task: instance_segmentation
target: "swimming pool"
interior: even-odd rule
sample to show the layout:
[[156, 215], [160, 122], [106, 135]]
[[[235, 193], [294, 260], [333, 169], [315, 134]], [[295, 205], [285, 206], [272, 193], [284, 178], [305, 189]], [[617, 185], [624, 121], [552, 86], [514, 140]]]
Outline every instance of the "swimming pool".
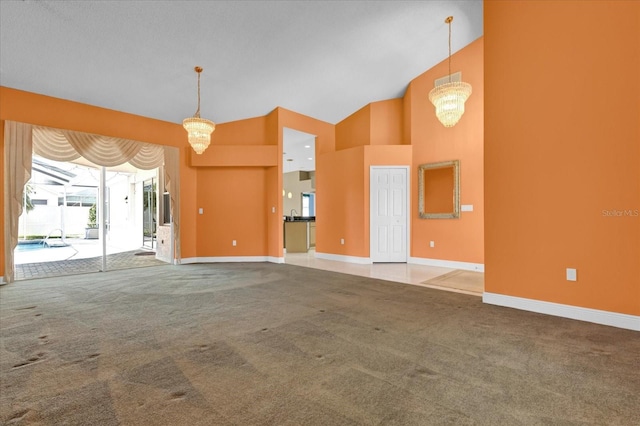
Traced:
[[50, 249], [61, 248], [61, 246], [56, 246], [50, 247], [43, 244], [42, 240], [33, 240], [33, 242], [26, 242], [18, 243], [15, 250], [17, 252], [31, 252], [39, 250], [46, 250]]
[[[37, 263], [55, 261], [101, 257], [102, 255], [102, 244], [99, 240], [76, 238], [65, 238], [65, 242], [68, 246], [59, 246], [55, 245], [51, 247], [43, 246], [42, 239], [38, 240], [20, 241], [14, 252], [14, 264]], [[112, 254], [140, 249], [140, 242], [133, 240], [129, 242], [119, 241], [119, 245], [107, 240], [107, 254]], [[51, 244], [60, 244], [62, 240], [58, 239], [50, 239]]]
[[[54, 245], [50, 247], [46, 245], [44, 245], [42, 240], [34, 240], [27, 242], [22, 242], [17, 245], [14, 251], [14, 264], [36, 263], [65, 260], [73, 258], [77, 255], [77, 250], [70, 245], [66, 246], [59, 245], [61, 246]], [[61, 243], [59, 239], [50, 241], [52, 244]]]
[[42, 249], [44, 248], [41, 240], [35, 240], [32, 242], [19, 242], [17, 246], [16, 247], [15, 251], [21, 252], [32, 251]]

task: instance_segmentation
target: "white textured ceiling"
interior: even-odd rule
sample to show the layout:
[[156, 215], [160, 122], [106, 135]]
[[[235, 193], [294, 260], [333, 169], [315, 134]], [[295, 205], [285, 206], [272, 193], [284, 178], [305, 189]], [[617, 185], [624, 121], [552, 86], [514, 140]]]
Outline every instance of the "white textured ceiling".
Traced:
[[105, 1], [14, 1], [0, 0], [0, 85], [48, 95], [177, 123], [195, 112], [197, 102], [195, 65], [203, 66], [201, 115], [218, 123], [264, 115], [279, 106], [332, 123], [338, 122], [370, 102], [402, 96], [409, 81], [447, 57], [447, 27], [443, 20], [449, 15], [454, 15], [452, 50], [457, 51], [482, 35], [482, 1]]

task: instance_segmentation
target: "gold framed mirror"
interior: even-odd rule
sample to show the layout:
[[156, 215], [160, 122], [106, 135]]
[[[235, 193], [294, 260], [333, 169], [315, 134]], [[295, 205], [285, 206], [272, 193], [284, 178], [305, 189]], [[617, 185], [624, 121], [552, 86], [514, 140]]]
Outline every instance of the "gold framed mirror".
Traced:
[[419, 217], [423, 219], [446, 219], [459, 218], [460, 214], [460, 167], [459, 160], [452, 160], [442, 162], [422, 164], [418, 166], [419, 213]]

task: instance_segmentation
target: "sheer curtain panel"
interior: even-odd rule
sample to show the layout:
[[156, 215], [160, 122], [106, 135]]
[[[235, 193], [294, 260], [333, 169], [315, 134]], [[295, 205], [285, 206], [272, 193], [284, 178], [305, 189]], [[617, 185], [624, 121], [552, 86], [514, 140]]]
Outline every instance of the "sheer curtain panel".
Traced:
[[22, 213], [23, 205], [24, 188], [31, 175], [33, 131], [31, 125], [7, 120], [5, 124], [4, 135], [4, 173], [5, 189], [4, 193], [5, 211], [4, 231], [5, 235], [5, 274], [4, 278], [6, 283], [14, 282], [14, 253], [18, 240], [18, 229], [19, 218]]

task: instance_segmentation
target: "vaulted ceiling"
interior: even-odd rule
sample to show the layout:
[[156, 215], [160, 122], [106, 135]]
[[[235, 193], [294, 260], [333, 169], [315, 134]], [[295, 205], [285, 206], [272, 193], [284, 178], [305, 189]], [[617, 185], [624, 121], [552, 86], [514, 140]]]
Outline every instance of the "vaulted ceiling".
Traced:
[[197, 101], [197, 76], [193, 69], [197, 65], [204, 67], [201, 84], [202, 116], [219, 123], [264, 115], [279, 106], [332, 123], [338, 122], [368, 103], [402, 96], [409, 81], [446, 58], [448, 31], [444, 18], [454, 15], [452, 50], [457, 51], [482, 35], [482, 1], [82, 1], [4, 1], [0, 1], [0, 85], [178, 123], [195, 112]]

